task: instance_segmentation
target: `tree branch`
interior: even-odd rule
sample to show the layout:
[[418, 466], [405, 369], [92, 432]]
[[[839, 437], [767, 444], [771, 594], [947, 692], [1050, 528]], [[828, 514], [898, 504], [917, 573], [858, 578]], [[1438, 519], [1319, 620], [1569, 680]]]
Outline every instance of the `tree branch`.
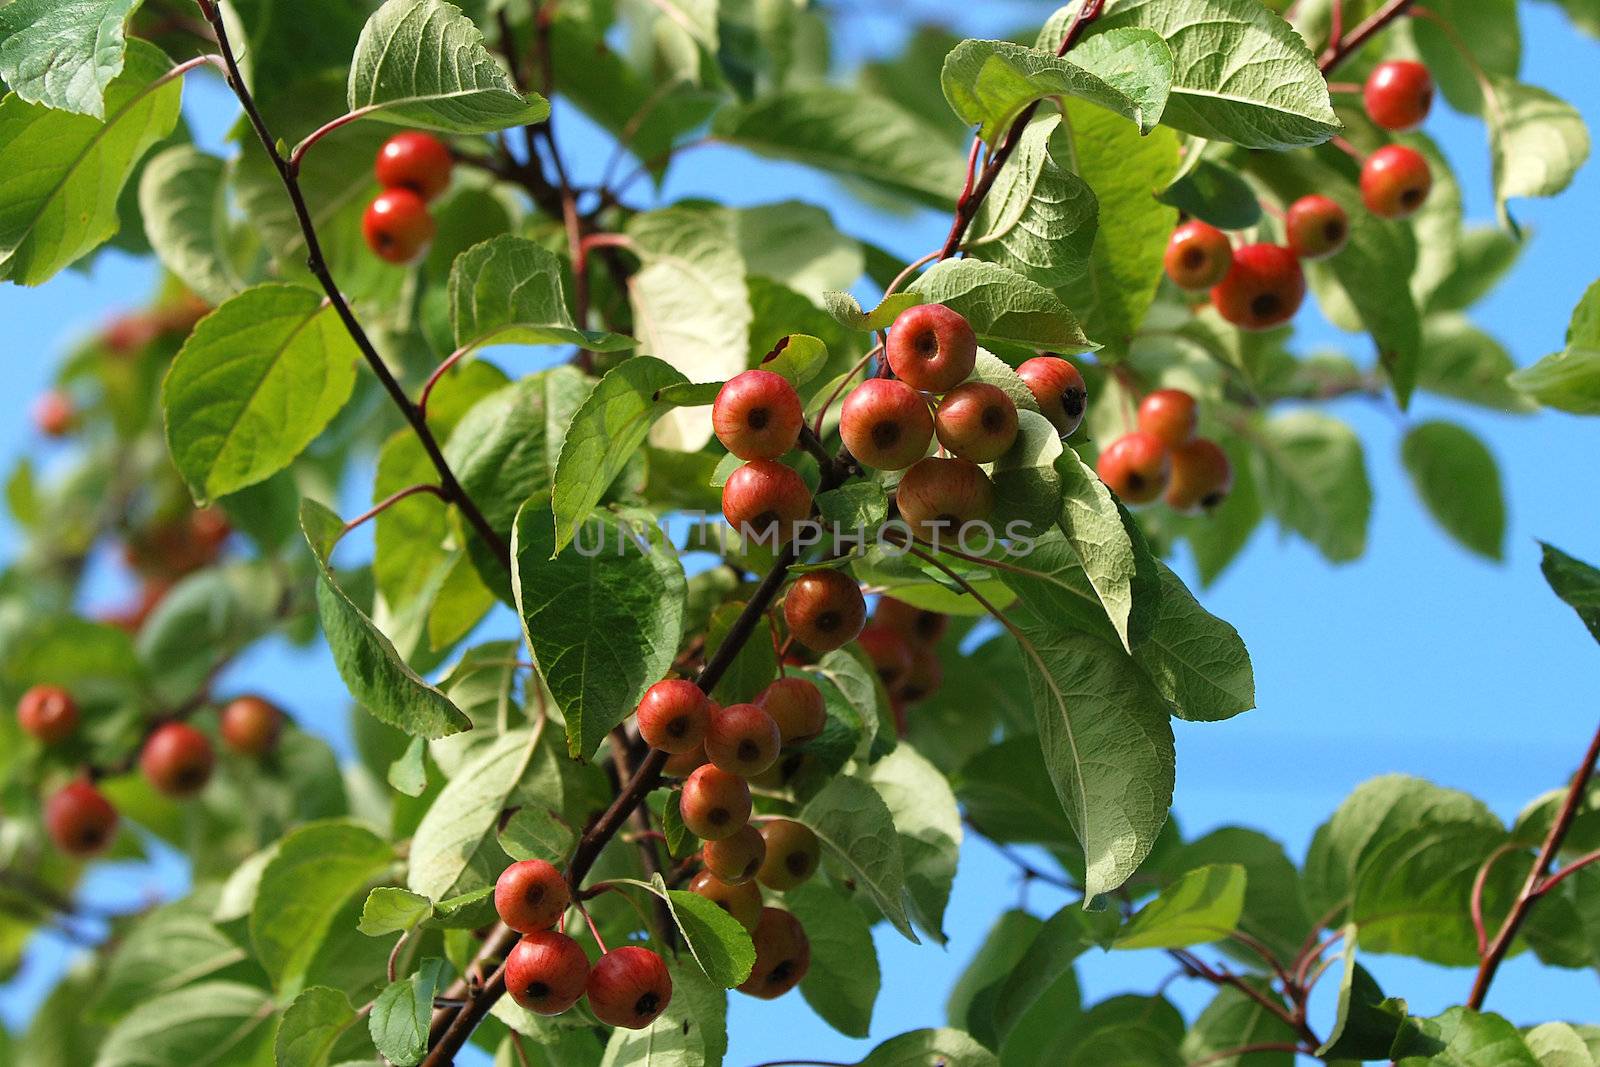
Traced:
[[1385, 5], [1341, 38], [1336, 34], [1319, 60], [1319, 68], [1325, 76], [1329, 74], [1364, 45], [1369, 40], [1406, 12], [1416, 0], [1390, 0]]

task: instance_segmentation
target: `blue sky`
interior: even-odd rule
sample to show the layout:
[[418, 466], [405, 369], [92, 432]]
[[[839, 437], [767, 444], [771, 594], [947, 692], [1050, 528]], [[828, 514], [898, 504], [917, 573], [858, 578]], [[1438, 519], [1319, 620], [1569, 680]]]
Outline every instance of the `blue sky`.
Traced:
[[[1300, 856], [1314, 829], [1356, 784], [1379, 773], [1408, 772], [1472, 791], [1505, 816], [1570, 774], [1595, 724], [1594, 680], [1600, 651], [1539, 578], [1536, 537], [1600, 562], [1600, 479], [1594, 424], [1559, 414], [1515, 419], [1422, 397], [1409, 417], [1363, 400], [1334, 405], [1365, 441], [1376, 498], [1367, 554], [1356, 564], [1330, 568], [1307, 546], [1262, 529], [1234, 567], [1201, 599], [1240, 629], [1255, 660], [1259, 709], [1225, 724], [1178, 724], [1177, 816], [1190, 835], [1230, 823], [1264, 828]], [[986, 844], [967, 844], [947, 923], [949, 948], [910, 946], [891, 931], [877, 939], [885, 977], [869, 1042], [845, 1040], [815, 1018], [796, 995], [771, 1004], [734, 996], [730, 1066], [781, 1058], [858, 1059], [870, 1045], [904, 1030], [943, 1023], [944, 996], [996, 914], [1018, 898], [1010, 869]], [[1473, 316], [1525, 365], [1560, 347], [1572, 307], [1600, 271], [1595, 222], [1600, 216], [1600, 166], [1590, 165], [1561, 199], [1517, 206], [1531, 242], [1510, 279]], [[107, 254], [89, 275], [67, 273], [39, 292], [0, 286], [0, 320], [7, 323], [12, 384], [0, 405], [0, 456], [32, 451], [49, 463], [55, 450], [32, 439], [25, 414], [69, 340], [150, 292], [150, 265]], [[1457, 548], [1420, 510], [1398, 461], [1398, 446], [1408, 422], [1436, 416], [1460, 420], [1482, 434], [1501, 464], [1511, 518], [1507, 561], [1489, 565]], [[939, 243], [949, 220], [928, 212], [892, 219], [856, 203], [810, 171], [711, 146], [683, 157], [663, 196], [715, 196], [743, 205], [797, 198], [827, 206], [840, 227], [913, 259]], [[224, 685], [256, 688], [280, 698], [307, 726], [344, 745], [344, 691], [325, 655], [267, 646], [233, 668]], [[1591, 122], [1600, 120], [1600, 45], [1574, 34], [1551, 5], [1524, 5], [1524, 78], [1576, 104]], [[946, 18], [969, 35], [999, 34], [1043, 19], [1047, 4], [924, 2], [907, 5], [863, 4], [846, 20], [845, 62], [894, 46], [907, 8]], [[1599, 1022], [1593, 972], [1545, 972], [1516, 959], [1504, 969], [1488, 1005], [1522, 1023], [1554, 1018]], [[1441, 111], [1427, 125], [1457, 166], [1473, 218], [1491, 220], [1486, 139], [1481, 124]], [[1463, 999], [1471, 975], [1378, 956], [1368, 959], [1385, 988], [1425, 1014]], [[1160, 955], [1089, 957], [1079, 968], [1087, 998], [1154, 989], [1171, 968]], [[41, 941], [21, 976], [0, 990], [0, 1020], [16, 1029], [66, 960], [63, 945]], [[98, 904], [136, 903], [149, 887], [169, 891], [183, 882], [181, 865], [168, 859], [153, 869], [102, 871], [85, 890]], [[560, 112], [557, 126], [580, 182], [595, 175], [608, 155], [580, 117]], [[219, 84], [193, 82], [186, 106], [208, 141], [232, 113]], [[1367, 341], [1337, 335], [1308, 311], [1303, 344], [1339, 343], [1364, 363], [1371, 358]], [[1210, 991], [1180, 982], [1170, 992], [1185, 1008], [1199, 1008]], [[1045, 912], [1067, 901], [1035, 886], [1030, 905]], [[0, 521], [0, 552], [15, 545], [15, 533]], [[102, 576], [93, 591], [104, 596], [113, 580]]]

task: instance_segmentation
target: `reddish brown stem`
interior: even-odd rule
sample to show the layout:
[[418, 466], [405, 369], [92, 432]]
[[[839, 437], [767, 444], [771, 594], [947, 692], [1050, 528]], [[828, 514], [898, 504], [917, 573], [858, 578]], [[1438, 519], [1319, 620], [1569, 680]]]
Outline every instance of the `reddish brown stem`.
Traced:
[[1329, 74], [1364, 45], [1369, 40], [1405, 13], [1416, 0], [1389, 0], [1386, 4], [1358, 25], [1347, 35], [1336, 34], [1319, 60], [1319, 67], [1324, 75]]

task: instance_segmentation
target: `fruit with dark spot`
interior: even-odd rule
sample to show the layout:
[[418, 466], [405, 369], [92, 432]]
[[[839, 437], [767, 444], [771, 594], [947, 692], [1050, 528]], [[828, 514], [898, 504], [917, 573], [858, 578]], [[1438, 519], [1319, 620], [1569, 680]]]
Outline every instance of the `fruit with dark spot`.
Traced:
[[840, 436], [847, 449], [863, 466], [881, 470], [901, 470], [925, 456], [934, 435], [934, 420], [924, 397], [905, 382], [883, 378], [873, 378], [856, 387], [847, 397], [841, 409]]
[[811, 956], [809, 942], [799, 921], [789, 912], [773, 908], [763, 908], [752, 936], [756, 951], [756, 959], [750, 978], [738, 987], [741, 992], [764, 999], [774, 999], [794, 988], [805, 976], [809, 969]]
[[537, 1014], [549, 1016], [561, 1014], [573, 1006], [584, 995], [591, 973], [589, 961], [581, 946], [569, 936], [553, 931], [539, 931], [522, 937], [508, 955], [505, 966], [506, 990], [518, 1005]]
[[[669, 777], [684, 777], [708, 762], [703, 743], [687, 752], [670, 755], [662, 769], [662, 774]], [[713, 701], [709, 706], [713, 708], [717, 706]]]
[[749, 821], [752, 805], [750, 790], [744, 778], [725, 771], [712, 764], [706, 764], [694, 770], [686, 779], [680, 797], [680, 812], [686, 827], [702, 840], [713, 841], [732, 836]]
[[770, 716], [778, 728], [782, 744], [786, 746], [805, 742], [819, 735], [825, 727], [827, 720], [824, 697], [816, 685], [805, 678], [787, 677], [771, 682], [758, 696], [756, 703]]
[[843, 647], [858, 635], [865, 623], [866, 605], [858, 583], [848, 573], [838, 570], [822, 570], [804, 574], [793, 583], [784, 596], [783, 607], [784, 620], [791, 634], [806, 647], [816, 652], [828, 652]]
[[756, 876], [758, 881], [767, 888], [779, 891], [787, 891], [804, 883], [814, 875], [820, 862], [821, 846], [814, 832], [801, 823], [786, 819], [774, 819], [763, 824], [760, 831], [765, 843], [765, 857]]
[[912, 667], [895, 695], [907, 703], [914, 703], [932, 696], [943, 683], [942, 664], [935, 649], [927, 645], [912, 643]]
[[32, 414], [35, 427], [44, 436], [57, 439], [67, 436], [76, 428], [77, 415], [74, 403], [68, 394], [60, 390], [51, 390], [40, 395], [33, 405]]
[[608, 1025], [631, 1029], [642, 1029], [650, 1025], [669, 1006], [673, 991], [671, 978], [666, 964], [658, 954], [640, 946], [628, 945], [606, 952], [594, 965], [588, 977], [587, 990], [589, 1006], [599, 1020]]
[[905, 635], [898, 631], [874, 622], [862, 632], [857, 640], [872, 662], [887, 691], [893, 693], [897, 691], [909, 675], [913, 665], [913, 654], [911, 645]]
[[47, 745], [56, 744], [73, 735], [79, 720], [79, 712], [75, 701], [65, 689], [50, 685], [37, 685], [26, 691], [19, 701], [17, 709], [18, 722], [22, 730]]
[[232, 700], [224, 708], [220, 717], [220, 732], [223, 742], [233, 751], [243, 755], [260, 756], [275, 748], [286, 716], [278, 707], [261, 697], [247, 694]]
[[687, 885], [688, 890], [712, 902], [735, 919], [748, 931], [753, 931], [758, 923], [762, 908], [762, 896], [754, 880], [732, 885], [724, 882], [707, 869], [696, 874]]
[[1118, 438], [1099, 455], [1097, 471], [1101, 480], [1127, 504], [1148, 504], [1162, 495], [1171, 479], [1171, 451], [1161, 439], [1143, 431], [1134, 431]]
[[1433, 182], [1430, 165], [1418, 151], [1403, 145], [1391, 144], [1378, 149], [1369, 156], [1361, 170], [1360, 187], [1363, 201], [1369, 212], [1381, 218], [1393, 220], [1405, 219], [1415, 214], [1427, 200]]
[[940, 402], [935, 417], [935, 430], [939, 441], [950, 453], [976, 463], [992, 462], [1005, 453], [1015, 441], [1019, 431], [1019, 419], [1015, 405], [1005, 392], [992, 384], [974, 381], [963, 384], [946, 394]]
[[706, 753], [712, 764], [726, 772], [746, 778], [764, 771], [776, 760], [782, 741], [778, 725], [768, 713], [754, 703], [740, 703], [721, 708], [711, 716], [705, 739]]
[[1325, 196], [1313, 194], [1299, 198], [1288, 209], [1285, 219], [1286, 240], [1291, 251], [1303, 260], [1316, 260], [1332, 256], [1343, 249], [1348, 241], [1350, 230], [1349, 218], [1344, 208], [1337, 202]]
[[762, 833], [748, 823], [732, 836], [718, 841], [706, 842], [702, 849], [702, 857], [706, 870], [727, 885], [736, 886], [749, 882], [762, 867], [767, 847]]
[[1164, 265], [1169, 278], [1181, 288], [1190, 291], [1202, 291], [1216, 285], [1229, 271], [1233, 257], [1231, 245], [1226, 235], [1214, 226], [1199, 220], [1192, 220], [1177, 227], [1170, 238], [1164, 257]]
[[449, 149], [435, 137], [423, 132], [406, 131], [392, 137], [379, 149], [375, 164], [375, 173], [379, 183], [387, 189], [403, 188], [410, 191], [425, 201], [431, 201], [445, 191], [450, 184], [453, 160]]
[[1155, 390], [1145, 396], [1139, 406], [1137, 414], [1137, 428], [1160, 439], [1170, 447], [1175, 447], [1192, 439], [1198, 427], [1198, 405], [1193, 396], [1186, 391], [1168, 388]]
[[384, 191], [371, 202], [363, 218], [363, 235], [370, 250], [380, 258], [392, 264], [407, 264], [418, 258], [435, 236], [435, 224], [423, 199], [409, 190], [396, 188]]
[[1409, 60], [1391, 60], [1376, 65], [1363, 87], [1363, 101], [1368, 115], [1375, 124], [1387, 130], [1398, 132], [1414, 130], [1426, 120], [1433, 102], [1434, 82], [1427, 68], [1421, 63]]
[[776, 373], [757, 369], [745, 371], [728, 380], [722, 387], [713, 403], [712, 420], [715, 434], [730, 452], [742, 460], [775, 459], [795, 448], [804, 420], [804, 414], [799, 396], [791, 383]]
[[1171, 479], [1165, 497], [1167, 504], [1175, 510], [1183, 513], [1212, 510], [1225, 500], [1233, 485], [1232, 465], [1225, 451], [1213, 440], [1198, 438], [1192, 442], [1173, 450]]
[[1269, 244], [1253, 244], [1241, 248], [1235, 253], [1233, 265], [1226, 277], [1211, 291], [1212, 302], [1224, 319], [1246, 330], [1264, 330], [1289, 322], [1300, 308], [1306, 293], [1306, 282], [1299, 260], [1286, 248]]
[[561, 872], [551, 864], [541, 859], [528, 859], [513, 863], [504, 870], [496, 881], [494, 892], [495, 908], [502, 922], [519, 933], [530, 934], [552, 928], [571, 903], [569, 887]]
[[1017, 372], [1027, 386], [1044, 415], [1063, 438], [1071, 436], [1081, 426], [1087, 407], [1087, 387], [1081, 373], [1076, 366], [1066, 359], [1055, 356], [1038, 356], [1027, 360], [1017, 368]]
[[769, 543], [786, 544], [794, 535], [796, 526], [810, 515], [812, 501], [811, 492], [794, 469], [772, 460], [755, 460], [741, 466], [730, 475], [723, 488], [722, 505], [725, 518], [737, 532]]
[[895, 375], [913, 388], [934, 393], [943, 393], [952, 389], [973, 373], [977, 352], [977, 339], [971, 326], [962, 315], [942, 305], [926, 304], [910, 308], [900, 314], [891, 326], [885, 351], [886, 359]]
[[910, 525], [915, 536], [925, 542], [950, 546], [958, 544], [961, 529], [965, 524], [986, 519], [993, 510], [994, 490], [988, 475], [976, 464], [966, 459], [929, 457], [913, 465], [903, 476], [896, 491], [896, 500], [901, 518]]
[[649, 746], [674, 755], [692, 753], [703, 744], [710, 719], [711, 705], [703, 691], [693, 683], [682, 679], [667, 679], [651, 685], [641, 700], [636, 712], [640, 734]]
[[937, 644], [948, 628], [949, 616], [883, 595], [879, 600], [872, 617], [873, 625], [886, 627], [901, 632], [909, 641], [930, 645]]
[[158, 727], [145, 742], [139, 757], [140, 768], [147, 780], [158, 792], [173, 798], [186, 798], [194, 795], [204, 788], [211, 776], [215, 760], [214, 750], [207, 736], [184, 722], [171, 722]]
[[99, 853], [110, 845], [115, 835], [118, 819], [116, 809], [90, 781], [79, 779], [60, 789], [47, 800], [44, 810], [44, 822], [50, 837], [63, 852], [76, 857], [88, 857]]

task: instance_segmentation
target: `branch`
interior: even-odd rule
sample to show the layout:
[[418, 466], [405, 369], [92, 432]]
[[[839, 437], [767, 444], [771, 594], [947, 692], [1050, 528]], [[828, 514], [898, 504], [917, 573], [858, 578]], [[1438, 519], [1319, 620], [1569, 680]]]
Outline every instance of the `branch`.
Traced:
[[1600, 850], [1588, 854], [1564, 866], [1562, 870], [1545, 879], [1540, 885], [1537, 891], [1538, 895], [1542, 896], [1552, 890], [1569, 876], [1586, 867], [1600, 861]]
[[1389, 0], [1386, 4], [1353, 29], [1349, 34], [1339, 38], [1337, 33], [1319, 60], [1319, 68], [1325, 76], [1330, 73], [1363, 46], [1366, 42], [1404, 14], [1416, 0]]
[[316, 278], [362, 355], [416, 435], [438, 474], [443, 497], [459, 509], [478, 536], [503, 560], [510, 562], [509, 544], [490, 524], [456, 479], [420, 409], [413, 404], [372, 343], [333, 279], [300, 184], [296, 166], [282, 155], [241, 75], [221, 14], [211, 0], [198, 0], [200, 8], [216, 34], [228, 84], [238, 99], [265, 152], [276, 169], [290, 199], [306, 244], [308, 268]]
[[1482, 959], [1466, 1006], [1474, 1010], [1481, 1010], [1489, 988], [1528, 912], [1542, 892], [1549, 888], [1546, 879], [1581, 806], [1586, 787], [1600, 761], [1600, 730], [1596, 731], [1578, 771], [1574, 775], [1566, 797], [1516, 900]]

